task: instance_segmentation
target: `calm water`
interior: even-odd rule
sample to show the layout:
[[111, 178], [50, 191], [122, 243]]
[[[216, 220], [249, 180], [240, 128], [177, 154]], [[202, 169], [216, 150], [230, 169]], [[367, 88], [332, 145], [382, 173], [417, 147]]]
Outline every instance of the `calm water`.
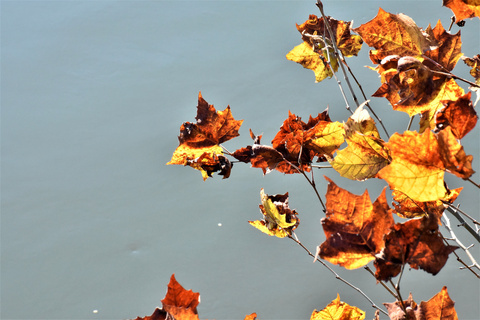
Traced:
[[[313, 252], [324, 237], [319, 223], [320, 207], [303, 178], [272, 173], [263, 177], [260, 170], [236, 163], [228, 181], [216, 177], [203, 183], [199, 172], [179, 166], [165, 166], [177, 145], [178, 128], [183, 121], [194, 121], [198, 91], [220, 110], [230, 103], [235, 119], [245, 119], [240, 137], [224, 145], [231, 150], [250, 144], [249, 127], [269, 143], [290, 110], [306, 119], [330, 106], [332, 120], [346, 120], [348, 116], [334, 80], [315, 85], [313, 73], [285, 59], [285, 54], [301, 41], [294, 24], [303, 22], [311, 13], [318, 14], [312, 1], [1, 1], [2, 114], [1, 309], [1, 319], [122, 319], [150, 315], [163, 297], [172, 272], [183, 286], [201, 293], [200, 318], [239, 319], [255, 311], [260, 319], [308, 319], [314, 309], [321, 309], [340, 293], [341, 299], [366, 311], [371, 320], [374, 312], [367, 301], [332, 276], [291, 241], [271, 238], [256, 231], [246, 221], [261, 218], [258, 209], [260, 187], [270, 194], [290, 192], [290, 206], [301, 214], [298, 236]], [[405, 297], [411, 290], [416, 301], [426, 300], [447, 285], [461, 319], [475, 319], [478, 315], [479, 285], [453, 258], [435, 278], [421, 271], [406, 272], [401, 284]], [[452, 13], [437, 1], [325, 1], [325, 11], [337, 19], [354, 20], [355, 27], [375, 17], [379, 6], [392, 13], [403, 12], [411, 16], [421, 28], [440, 19], [446, 27]], [[335, 267], [340, 274], [364, 290], [377, 304], [393, 300], [363, 269], [350, 272]], [[320, 193], [325, 194], [324, 174], [334, 179], [340, 186], [359, 194], [368, 186], [373, 201], [383, 186], [377, 181], [354, 183], [329, 170], [316, 174]], [[370, 95], [379, 86], [377, 76], [363, 66], [369, 64], [367, 46], [352, 66]], [[385, 100], [375, 99], [374, 104], [392, 132], [405, 130], [408, 119], [400, 113], [392, 114]], [[466, 186], [459, 200], [465, 210], [478, 217], [478, 190], [454, 178], [448, 180], [450, 187]], [[477, 19], [468, 22], [462, 32], [464, 53], [472, 57], [480, 46]], [[475, 169], [479, 171], [478, 128], [465, 139], [468, 153], [476, 156]], [[467, 76], [466, 69], [461, 66], [458, 73]]]

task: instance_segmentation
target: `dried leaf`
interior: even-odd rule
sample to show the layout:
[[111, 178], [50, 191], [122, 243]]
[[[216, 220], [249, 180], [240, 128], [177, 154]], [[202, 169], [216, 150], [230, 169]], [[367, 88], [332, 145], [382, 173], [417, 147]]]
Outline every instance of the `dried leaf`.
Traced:
[[440, 131], [450, 125], [452, 132], [456, 139], [461, 139], [474, 128], [477, 122], [478, 118], [477, 114], [470, 99], [471, 97], [471, 92], [469, 92], [455, 101], [443, 101], [444, 107], [435, 114], [435, 124], [436, 132]]
[[271, 236], [275, 236], [282, 238], [292, 234], [292, 232], [299, 224], [299, 220], [297, 216], [297, 212], [295, 210], [291, 210], [288, 205], [288, 192], [282, 195], [274, 195], [270, 196], [264, 193], [263, 187], [260, 192], [261, 200], [260, 210], [264, 217], [264, 220], [249, 221], [250, 224], [265, 233]]
[[409, 314], [405, 315], [405, 313], [399, 300], [393, 303], [383, 303], [386, 307], [389, 314], [390, 320], [421, 320], [417, 316], [419, 313], [418, 306], [413, 299], [411, 292], [408, 299], [403, 301], [403, 305]]
[[420, 56], [425, 52], [435, 48], [436, 44], [434, 40], [429, 38], [429, 36], [419, 28], [411, 18], [403, 14], [392, 14], [387, 12], [380, 8], [376, 17], [368, 22], [352, 30], [358, 33], [367, 44], [376, 49], [373, 62], [377, 64], [384, 58], [390, 55], [409, 56]]
[[443, 0], [443, 6], [447, 7], [451, 9], [455, 15], [456, 22], [469, 18], [480, 17], [480, 3], [476, 0]]
[[187, 165], [201, 171], [202, 175], [205, 181], [214, 172], [220, 171], [224, 178], [228, 178], [232, 165], [223, 155], [223, 151], [219, 144], [229, 140], [239, 135], [238, 131], [241, 125], [243, 120], [238, 121], [233, 118], [229, 106], [223, 111], [216, 111], [213, 105], [208, 105], [199, 92], [196, 123], [186, 122], [180, 126], [179, 144], [172, 156], [171, 161], [167, 165], [175, 164], [180, 165]]
[[441, 131], [436, 135], [438, 143], [439, 149], [439, 153], [445, 169], [459, 177], [463, 179], [468, 179], [475, 172], [472, 168], [473, 155], [466, 155], [462, 145], [458, 142], [453, 133], [451, 126], [446, 129]]
[[363, 266], [374, 259], [374, 255], [382, 250], [384, 246], [383, 236], [394, 223], [385, 195], [385, 189], [372, 205], [367, 190], [363, 195], [359, 196], [353, 194], [339, 187], [334, 183], [329, 178], [325, 177], [329, 183], [326, 196], [326, 217], [321, 220], [322, 225], [327, 239], [320, 245], [320, 256], [330, 262], [344, 267], [348, 269], [355, 269]]
[[[461, 40], [461, 35], [460, 31], [453, 35], [445, 30], [441, 23], [440, 19], [436, 26], [432, 29], [430, 25], [425, 32], [429, 34], [431, 38], [435, 39], [437, 43], [437, 48], [429, 51], [425, 52], [424, 56], [431, 58], [432, 60], [436, 62], [442, 67], [439, 71], [444, 71], [443, 69], [450, 71], [454, 68], [457, 62], [462, 55], [461, 48], [462, 43]], [[432, 64], [431, 68], [435, 68], [436, 66]]]
[[341, 301], [338, 292], [337, 294], [337, 298], [324, 308], [320, 311], [314, 310], [312, 313], [310, 320], [361, 320], [365, 319], [365, 312], [357, 307], [351, 306], [346, 303]]
[[327, 17], [328, 24], [335, 35], [335, 40], [331, 39], [328, 32], [323, 18], [319, 18], [315, 15], [310, 15], [308, 20], [299, 26], [297, 23], [297, 29], [302, 35], [304, 42], [293, 49], [286, 56], [287, 59], [301, 64], [305, 68], [313, 70], [315, 74], [316, 82], [319, 82], [328, 77], [332, 77], [334, 72], [338, 70], [338, 61], [333, 51], [333, 45], [332, 41], [336, 41], [337, 48], [341, 51], [343, 56], [346, 57], [357, 55], [363, 42], [360, 36], [350, 34], [352, 22], [348, 22], [336, 20], [330, 17]]
[[138, 317], [133, 320], [174, 320], [171, 314], [167, 313], [166, 311], [162, 309], [156, 308], [152, 315], [151, 316], [139, 317]]
[[251, 313], [253, 314], [248, 315], [243, 319], [245, 320], [256, 320], [257, 318], [257, 314], [255, 313]]
[[394, 212], [399, 216], [403, 218], [411, 218], [422, 217], [426, 215], [434, 214], [439, 220], [445, 208], [445, 203], [449, 203], [451, 204], [455, 201], [462, 189], [463, 188], [459, 188], [452, 190], [447, 190], [447, 196], [442, 199], [434, 201], [421, 202], [413, 200], [403, 193], [395, 189], [392, 193], [394, 202], [392, 203], [394, 207]]
[[398, 223], [393, 226], [391, 231], [385, 236], [385, 246], [381, 253], [377, 255], [374, 264], [377, 269], [375, 275], [376, 279], [380, 281], [387, 281], [398, 274], [401, 270], [402, 265], [408, 263], [412, 268], [416, 269], [420, 268], [431, 274], [435, 275], [442, 269], [446, 262], [450, 253], [454, 251], [457, 247], [445, 245], [443, 238], [438, 230], [438, 220], [433, 214], [419, 219], [413, 219], [403, 223]]
[[445, 198], [446, 192], [443, 180], [445, 168], [439, 154], [439, 147], [436, 136], [429, 130], [420, 135], [417, 132], [407, 131], [402, 134], [395, 133], [387, 143], [392, 159], [391, 163], [378, 172], [378, 177], [387, 181], [392, 189], [397, 190], [403, 193], [413, 200], [422, 202], [429, 201], [434, 201]]
[[190, 320], [199, 320], [198, 314], [196, 309], [200, 301], [200, 294], [196, 293], [191, 290], [185, 290], [176, 280], [174, 274], [172, 274], [165, 298], [161, 300], [163, 306], [163, 310], [171, 314], [175, 319]]
[[379, 138], [379, 134], [374, 121], [362, 105], [355, 112], [348, 120], [345, 125], [346, 139], [348, 145], [345, 149], [338, 151], [334, 159], [329, 161], [337, 172], [344, 177], [354, 180], [364, 180], [375, 176], [379, 170], [386, 166], [390, 162], [390, 158], [388, 150], [385, 146], [384, 142]]
[[420, 304], [421, 314], [422, 317], [418, 320], [454, 320], [458, 320], [458, 316], [454, 307], [455, 302], [450, 298], [448, 294], [447, 288], [448, 287], [444, 286], [441, 291], [434, 296], [426, 302], [422, 301]]

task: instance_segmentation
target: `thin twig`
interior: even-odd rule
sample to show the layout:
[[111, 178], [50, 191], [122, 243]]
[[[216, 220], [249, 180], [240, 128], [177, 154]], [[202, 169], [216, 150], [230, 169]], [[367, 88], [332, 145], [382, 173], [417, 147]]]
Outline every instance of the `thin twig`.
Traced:
[[468, 214], [462, 210], [458, 207], [454, 207], [452, 204], [448, 203], [445, 204], [448, 205], [450, 207], [455, 208], [453, 209], [459, 212], [469, 219], [475, 224], [480, 225], [480, 222], [479, 222], [472, 217]]
[[407, 131], [410, 130], [412, 123], [413, 123], [414, 115], [412, 115], [409, 120], [408, 126], [407, 127]]
[[478, 188], [480, 188], [480, 184], [477, 183], [473, 181], [469, 178], [466, 180], [468, 181], [474, 185]]
[[[394, 298], [398, 300], [398, 298], [396, 294], [382, 281], [379, 281], [379, 282]], [[375, 277], [375, 273], [367, 266], [364, 266], [364, 269], [368, 271], [373, 277]]]
[[290, 235], [288, 237], [298, 244], [300, 246], [312, 257], [317, 261], [319, 262], [330, 271], [334, 275], [337, 280], [339, 280], [358, 292], [366, 299], [371, 303], [372, 307], [378, 310], [388, 316], [388, 313], [379, 307], [360, 289], [341, 277], [330, 267], [324, 262], [315, 255], [307, 248], [297, 239], [296, 239]]
[[480, 243], [480, 236], [462, 217], [456, 207], [449, 207], [445, 209], [450, 212], [460, 223], [460, 225], [464, 227], [477, 241], [478, 242]]
[[468, 269], [478, 278], [480, 278], [480, 275], [475, 272], [471, 267], [475, 267], [480, 270], [480, 266], [472, 255], [469, 250], [470, 247], [465, 247], [461, 241], [457, 238], [451, 226], [450, 220], [444, 211], [443, 216], [443, 218], [445, 227], [450, 233], [452, 240], [456, 242], [459, 246], [459, 247], [463, 249], [469, 258], [471, 262], [470, 266], [463, 262], [458, 255], [454, 252], [456, 256], [458, 261], [464, 265], [466, 269]]

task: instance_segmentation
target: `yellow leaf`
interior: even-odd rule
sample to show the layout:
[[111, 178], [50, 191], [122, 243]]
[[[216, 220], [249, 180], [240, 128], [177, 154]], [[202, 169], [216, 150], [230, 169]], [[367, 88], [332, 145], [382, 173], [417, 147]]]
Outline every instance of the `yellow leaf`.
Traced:
[[288, 207], [288, 193], [281, 195], [276, 195], [270, 196], [265, 193], [263, 187], [260, 192], [261, 202], [260, 208], [265, 220], [249, 221], [250, 224], [261, 231], [271, 236], [276, 236], [280, 238], [283, 238], [291, 234], [294, 229], [298, 226], [299, 222], [296, 211], [292, 210]]
[[331, 302], [328, 306], [320, 311], [314, 310], [311, 316], [310, 320], [361, 320], [365, 319], [365, 312], [358, 308], [353, 306], [351, 306], [344, 302], [340, 301], [340, 298], [337, 292], [337, 298]]
[[362, 105], [355, 112], [348, 120], [345, 125], [346, 139], [348, 145], [345, 149], [338, 151], [334, 159], [329, 161], [337, 172], [344, 177], [354, 180], [362, 180], [374, 177], [382, 168], [389, 164], [390, 158], [388, 150], [385, 146], [384, 142], [379, 138], [379, 134], [374, 121]]
[[[323, 80], [328, 77], [333, 77], [333, 72], [328, 66], [325, 60], [321, 57], [319, 53], [315, 52], [312, 46], [308, 42], [303, 42], [303, 43], [295, 47], [286, 55], [286, 59], [296, 62], [300, 64], [305, 68], [310, 69], [315, 72], [315, 77], [317, 83]], [[335, 71], [337, 70], [338, 64], [334, 55], [329, 53], [331, 63]]]

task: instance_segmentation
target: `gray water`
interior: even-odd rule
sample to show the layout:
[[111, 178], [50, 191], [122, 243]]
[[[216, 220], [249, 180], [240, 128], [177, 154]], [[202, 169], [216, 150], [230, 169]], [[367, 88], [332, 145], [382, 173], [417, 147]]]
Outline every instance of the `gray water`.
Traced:
[[[231, 151], [251, 143], [249, 128], [270, 142], [290, 110], [306, 120], [329, 106], [331, 119], [342, 121], [349, 117], [334, 79], [315, 85], [313, 72], [285, 59], [285, 54], [301, 41], [294, 23], [301, 23], [318, 10], [311, 1], [1, 1], [1, 210], [1, 319], [123, 319], [152, 314], [164, 296], [172, 272], [184, 287], [202, 294], [198, 311], [202, 319], [240, 319], [255, 311], [260, 319], [308, 319], [314, 309], [320, 310], [340, 293], [341, 299], [366, 311], [368, 320], [373, 318], [374, 308], [355, 291], [342, 284], [290, 240], [267, 237], [246, 223], [261, 217], [258, 209], [260, 187], [270, 194], [290, 192], [290, 207], [298, 210], [301, 220], [297, 235], [311, 251], [325, 239], [320, 224], [321, 208], [307, 182], [301, 176], [285, 176], [276, 172], [263, 176], [260, 170], [236, 163], [229, 180], [221, 180], [218, 176], [203, 182], [198, 171], [180, 166], [165, 166], [178, 144], [177, 136], [181, 122], [194, 121], [198, 91], [220, 111], [230, 104], [235, 119], [245, 119], [238, 138], [224, 144]], [[452, 257], [445, 268], [435, 277], [421, 271], [405, 271], [401, 288], [405, 297], [412, 290], [415, 301], [427, 300], [447, 285], [461, 320], [479, 318], [479, 281], [467, 271], [458, 271], [459, 263]], [[341, 20], [354, 20], [355, 27], [375, 17], [379, 6], [392, 13], [405, 12], [422, 27], [441, 19], [447, 28], [451, 12], [438, 1], [324, 1], [326, 13]], [[334, 267], [342, 276], [364, 290], [377, 304], [393, 300], [364, 269], [349, 271]], [[324, 173], [342, 187], [360, 195], [367, 186], [373, 202], [383, 187], [382, 182], [353, 183], [328, 169], [316, 174], [319, 192], [325, 194]], [[349, 60], [368, 95], [379, 86], [377, 75], [363, 66], [370, 65], [366, 44], [358, 58]], [[458, 200], [464, 210], [479, 218], [479, 190], [456, 178], [448, 178], [449, 187], [466, 186]], [[372, 103], [391, 131], [404, 131], [409, 118], [398, 112], [391, 112], [386, 100], [374, 99]], [[468, 21], [462, 32], [463, 52], [470, 56], [480, 53], [479, 19]], [[463, 140], [467, 153], [475, 155], [474, 168], [479, 171], [478, 127]], [[467, 78], [468, 70], [460, 64], [457, 72]], [[467, 245], [472, 239], [459, 231]], [[471, 250], [479, 258], [478, 245]]]

